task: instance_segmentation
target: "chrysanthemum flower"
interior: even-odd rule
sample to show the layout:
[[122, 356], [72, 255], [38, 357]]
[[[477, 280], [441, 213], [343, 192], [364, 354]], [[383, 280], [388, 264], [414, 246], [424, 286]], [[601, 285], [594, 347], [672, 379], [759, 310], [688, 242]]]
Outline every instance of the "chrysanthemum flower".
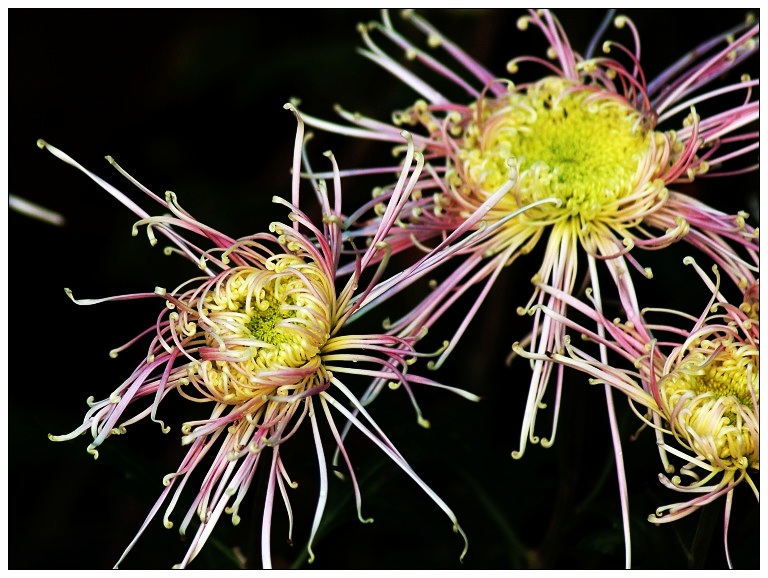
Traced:
[[[273, 505], [279, 493], [288, 512], [290, 538], [293, 517], [288, 490], [295, 486], [280, 449], [307, 420], [314, 435], [320, 478], [319, 496], [308, 544], [309, 560], [313, 559], [312, 544], [325, 507], [328, 488], [326, 450], [320, 436], [323, 416], [337, 447], [335, 459], [343, 459], [351, 478], [360, 521], [367, 522], [361, 511], [361, 494], [344, 441], [350, 423], [366, 436], [419, 485], [449, 517], [455, 531], [467, 540], [452, 511], [416, 474], [341, 378], [345, 374], [396, 387], [417, 384], [444, 387], [432, 380], [407, 373], [410, 365], [421, 355], [413, 348], [420, 335], [354, 334], [347, 327], [351, 315], [366, 311], [366, 297], [381, 277], [386, 258], [371, 270], [375, 255], [388, 250], [385, 244], [375, 243], [357, 255], [354, 272], [338, 291], [335, 286], [342, 245], [340, 188], [337, 178], [333, 203], [323, 182], [315, 182], [324, 224], [317, 228], [298, 207], [299, 172], [303, 147], [303, 125], [300, 119], [294, 157], [293, 203], [275, 197], [274, 201], [288, 207], [292, 226], [273, 222], [267, 232], [235, 240], [195, 219], [179, 205], [175, 194], [168, 192], [163, 200], [142, 186], [110, 160], [130, 180], [172, 214], [152, 217], [125, 195], [43, 140], [37, 144], [85, 173], [140, 217], [132, 232], [144, 225], [153, 245], [159, 232], [175, 244], [165, 253], [180, 252], [205, 272], [170, 291], [163, 289], [102, 299], [76, 299], [66, 290], [75, 303], [85, 305], [111, 301], [158, 298], [165, 302], [155, 323], [130, 342], [112, 351], [113, 357], [142, 339], [149, 339], [148, 353], [131, 375], [107, 398], [96, 402], [92, 397], [83, 424], [67, 435], [49, 436], [54, 441], [70, 440], [84, 433], [92, 437], [87, 451], [97, 458], [100, 446], [109, 436], [125, 433], [128, 426], [148, 416], [166, 432], [170, 430], [159, 417], [159, 403], [173, 391], [193, 402], [212, 404], [210, 418], [183, 423], [181, 442], [190, 448], [178, 469], [163, 479], [165, 488], [118, 565], [163, 506], [163, 524], [172, 528], [171, 516], [191, 476], [210, 463], [201, 485], [178, 527], [182, 536], [188, 532], [195, 517], [200, 519], [180, 567], [185, 567], [199, 553], [222, 514], [230, 514], [235, 525], [240, 521], [239, 508], [258, 467], [269, 468], [261, 536], [263, 566], [271, 567], [270, 536]], [[411, 148], [399, 189], [391, 198], [394, 216], [399, 199], [408, 199], [424, 159]], [[206, 251], [183, 235], [187, 232], [206, 238], [214, 247]], [[382, 219], [382, 238], [393, 221]], [[389, 295], [399, 292], [397, 283], [389, 283]], [[334, 411], [341, 415], [343, 428], [337, 427]], [[477, 397], [455, 390], [471, 400]]]
[[[424, 152], [427, 165], [410, 204], [401, 213], [401, 226], [389, 241], [394, 251], [423, 246], [450, 233], [492, 196], [503, 195], [485, 217], [490, 224], [536, 201], [552, 201], [520, 213], [476, 244], [417, 310], [393, 323], [393, 329], [429, 327], [469, 288], [481, 285], [478, 297], [434, 367], [438, 367], [450, 353], [503, 269], [541, 243], [546, 244], [543, 260], [532, 281], [551, 285], [566, 294], [573, 292], [585, 261], [591, 289], [599, 296], [598, 261], [605, 264], [629, 320], [640, 315], [630, 270], [634, 268], [650, 279], [652, 272], [637, 261], [635, 248], [656, 250], [684, 239], [715, 262], [742, 288], [754, 283], [757, 266], [757, 231], [746, 223], [747, 213], [728, 215], [672, 188], [701, 177], [724, 176], [756, 168], [739, 162], [759, 147], [756, 125], [760, 106], [753, 93], [760, 82], [745, 75], [733, 84], [704, 88], [757, 52], [759, 26], [752, 18], [691, 50], [649, 83], [641, 67], [639, 35], [633, 23], [623, 15], [614, 19], [616, 27], [630, 29], [635, 48], [605, 41], [602, 56], [580, 55], [571, 46], [560, 22], [549, 11], [532, 11], [518, 21], [521, 30], [536, 26], [549, 41], [548, 60], [529, 55], [509, 61], [508, 72], [514, 75], [524, 63], [539, 64], [545, 73], [538, 80], [516, 83], [495, 76], [417, 14], [407, 10], [402, 15], [427, 37], [430, 48], [440, 47], [476, 80], [473, 84], [399, 33], [385, 11], [382, 21], [359, 26], [366, 46], [361, 52], [415, 90], [423, 97], [410, 107], [394, 114], [392, 125], [337, 108], [341, 116], [356, 127], [305, 117], [311, 126], [354, 137], [395, 142], [402, 125], [413, 126], [415, 142]], [[528, 441], [547, 446], [554, 442], [562, 381], [558, 374], [552, 430], [544, 438], [536, 433], [536, 414], [542, 407], [553, 367], [542, 354], [561, 348], [564, 326], [557, 318], [542, 316], [535, 303], [565, 315], [566, 302], [535, 287], [531, 300], [518, 312], [534, 314], [527, 350], [536, 355], [518, 448], [512, 455], [522, 457]], [[425, 66], [466, 94], [465, 101], [452, 100], [379, 46], [371, 35], [376, 31], [405, 53], [405, 59]], [[361, 223], [357, 235], [366, 236], [378, 227], [376, 218]], [[382, 173], [399, 167], [351, 170], [348, 175]], [[612, 430], [616, 434], [610, 390], [606, 389]], [[367, 208], [388, 198], [386, 189]], [[702, 117], [697, 109], [721, 109]], [[620, 472], [621, 449], [615, 448]]]
[[[720, 291], [720, 271], [713, 265], [714, 280], [707, 276], [693, 258], [687, 257], [683, 262], [692, 265], [713, 295], [699, 316], [662, 307], [643, 310], [644, 317], [666, 314], [673, 318], [667, 323], [641, 323], [612, 321], [604, 317], [594, 300], [589, 305], [551, 286], [540, 286], [545, 293], [556, 295], [602, 328], [597, 331], [545, 307], [539, 307], [588, 341], [595, 342], [625, 362], [607, 362], [574, 345], [566, 335], [563, 352], [553, 352], [540, 357], [573, 368], [590, 375], [590, 383], [606, 384], [626, 395], [632, 408], [644, 424], [654, 429], [665, 473], [658, 476], [667, 488], [697, 496], [685, 501], [660, 507], [648, 519], [655, 523], [672, 522], [725, 495], [724, 543], [728, 565], [732, 566], [728, 545], [728, 531], [734, 488], [744, 480], [759, 499], [759, 492], [749, 472], [759, 470], [759, 297], [756, 284], [747, 288], [739, 305], [730, 304]], [[516, 345], [522, 357], [536, 357]], [[671, 462], [670, 456], [684, 464], [677, 469]]]
[[[757, 232], [745, 222], [747, 214], [727, 215], [667, 186], [692, 181], [697, 175], [720, 176], [756, 168], [731, 169], [728, 162], [758, 148], [756, 126], [759, 104], [751, 95], [759, 81], [745, 76], [739, 82], [704, 93], [698, 90], [757, 51], [758, 25], [751, 20], [695, 48], [648, 85], [640, 65], [638, 35], [630, 19], [616, 17], [616, 26], [631, 28], [637, 46], [633, 52], [611, 41], [604, 44], [605, 52], [617, 52], [629, 59], [629, 67], [610, 57], [583, 58], [572, 49], [558, 20], [546, 10], [519, 19], [521, 30], [533, 24], [548, 37], [553, 63], [534, 57], [518, 57], [508, 64], [513, 74], [525, 60], [540, 63], [549, 74], [539, 81], [517, 85], [492, 75], [417, 14], [406, 10], [403, 16], [427, 35], [431, 47], [442, 47], [479, 80], [477, 89], [396, 32], [386, 12], [382, 21], [359, 27], [368, 48], [360, 52], [410, 85], [426, 99], [394, 115], [394, 126], [338, 109], [342, 116], [361, 128], [339, 125], [304, 114], [307, 124], [354, 137], [400, 142], [400, 124], [420, 126], [426, 134], [414, 133], [414, 142], [425, 152], [430, 176], [422, 179], [409, 206], [402, 211], [402, 226], [389, 238], [394, 252], [449, 233], [491, 196], [507, 191], [484, 219], [491, 223], [538, 200], [557, 200], [526, 211], [472, 247], [474, 266], [463, 264], [464, 276], [453, 277], [435, 292], [444, 299], [450, 289], [463, 289], [485, 277], [493, 278], [500, 268], [528, 252], [548, 233], [546, 257], [535, 279], [571, 292], [577, 277], [578, 256], [606, 262], [617, 280], [624, 303], [631, 305], [635, 294], [626, 271], [631, 264], [650, 277], [630, 253], [634, 246], [657, 250], [683, 238], [713, 258], [742, 287], [754, 280]], [[419, 61], [468, 92], [470, 104], [452, 102], [373, 43], [371, 32], [378, 31], [404, 51], [408, 59]], [[694, 106], [740, 91], [745, 95], [742, 103], [702, 120]], [[536, 326], [541, 334], [532, 350], [549, 343], [556, 332]], [[424, 310], [400, 323], [431, 320]], [[662, 128], [687, 110], [682, 126]], [[346, 175], [386, 171], [380, 168], [346, 171]], [[741, 258], [732, 245], [746, 246], [750, 257]], [[359, 230], [358, 235], [369, 235], [375, 219]], [[371, 203], [371, 207], [387, 198], [385, 191]]]

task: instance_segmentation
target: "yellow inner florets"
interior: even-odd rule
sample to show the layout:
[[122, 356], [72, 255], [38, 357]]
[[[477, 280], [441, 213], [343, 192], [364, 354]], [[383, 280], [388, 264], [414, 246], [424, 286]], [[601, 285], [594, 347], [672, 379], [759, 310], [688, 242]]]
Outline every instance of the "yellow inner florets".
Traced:
[[722, 340], [703, 341], [675, 370], [664, 377], [660, 384], [660, 392], [674, 434], [699, 455], [716, 467], [735, 468], [758, 467], [759, 428], [755, 403], [759, 403], [759, 351], [755, 346]]
[[[537, 209], [535, 219], [550, 223], [563, 218], [577, 218], [584, 222], [609, 218], [620, 210], [622, 200], [634, 194], [653, 173], [647, 166], [653, 157], [654, 143], [664, 136], [644, 128], [640, 113], [615, 95], [575, 85], [561, 78], [548, 78], [531, 86], [524, 92], [513, 91], [499, 99], [479, 101], [475, 106], [476, 119], [465, 128], [459, 157], [469, 189], [489, 196], [510, 179], [510, 160], [517, 172], [517, 184], [507, 198], [514, 201], [513, 209], [541, 199], [553, 198], [561, 201], [560, 207], [550, 204]], [[457, 185], [462, 181], [455, 174]]]
[[333, 288], [318, 266], [291, 255], [281, 255], [267, 262], [267, 269], [241, 267], [227, 271], [218, 278], [199, 304], [200, 317], [198, 330], [203, 330], [206, 349], [200, 356], [204, 360], [194, 367], [194, 373], [214, 398], [225, 403], [241, 403], [259, 395], [288, 395], [302, 391], [312, 384], [321, 368], [320, 350], [330, 335], [333, 297]]

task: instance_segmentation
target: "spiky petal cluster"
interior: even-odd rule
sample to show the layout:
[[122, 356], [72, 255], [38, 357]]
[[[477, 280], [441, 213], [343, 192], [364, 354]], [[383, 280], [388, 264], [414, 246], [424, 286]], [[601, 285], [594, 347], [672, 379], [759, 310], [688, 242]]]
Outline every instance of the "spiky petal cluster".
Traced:
[[[485, 279], [487, 289], [502, 269], [546, 238], [546, 257], [534, 279], [572, 292], [580, 256], [606, 263], [630, 317], [637, 309], [632, 282], [627, 271], [634, 267], [650, 278], [651, 270], [641, 267], [630, 251], [634, 248], [660, 249], [683, 238], [715, 260], [742, 287], [754, 282], [757, 259], [757, 231], [746, 223], [746, 214], [727, 215], [669, 187], [702, 175], [713, 176], [755, 169], [755, 165], [732, 170], [728, 165], [758, 148], [756, 126], [760, 104], [751, 94], [760, 81], [749, 78], [705, 92], [701, 89], [757, 52], [759, 25], [751, 19], [697, 47], [648, 83], [641, 66], [638, 34], [631, 20], [617, 16], [615, 26], [632, 30], [634, 51], [614, 42], [603, 43], [606, 56], [584, 57], [573, 50], [559, 21], [548, 11], [534, 11], [519, 20], [519, 28], [537, 27], [550, 42], [549, 61], [531, 55], [510, 60], [508, 71], [514, 74], [525, 61], [540, 64], [548, 74], [536, 82], [516, 84], [492, 74], [417, 14], [407, 10], [402, 15], [428, 37], [430, 47], [441, 47], [478, 81], [476, 87], [397, 32], [386, 11], [381, 21], [359, 27], [367, 48], [360, 52], [393, 74], [423, 96], [414, 106], [393, 115], [394, 125], [337, 109], [355, 128], [304, 115], [309, 125], [354, 137], [399, 142], [400, 124], [415, 126], [414, 141], [424, 152], [427, 166], [410, 204], [401, 212], [402, 227], [393, 231], [389, 242], [395, 252], [448, 234], [494, 194], [502, 197], [488, 212], [485, 222], [498, 220], [536, 200], [557, 200], [523, 212], [470, 247], [467, 259], [428, 299], [429, 305], [402, 319], [399, 326], [431, 325], [449, 300]], [[407, 60], [420, 62], [467, 94], [469, 104], [451, 100], [377, 45], [370, 34], [377, 31], [406, 54]], [[545, 351], [563, 336], [559, 328], [535, 320], [530, 351]], [[707, 118], [701, 118], [694, 107], [741, 91], [744, 101]], [[542, 368], [534, 380], [534, 391], [526, 420], [533, 442], [533, 412], [544, 391], [548, 371]], [[348, 235], [366, 236], [378, 226], [375, 218]], [[379, 168], [345, 171], [347, 175], [386, 171]], [[448, 355], [466, 326], [465, 322], [440, 360]], [[389, 193], [381, 191], [369, 208], [386, 199]], [[536, 291], [525, 311], [542, 297]], [[610, 56], [617, 52], [627, 63]]]
[[[200, 520], [180, 567], [187, 566], [202, 548], [222, 514], [231, 514], [234, 525], [240, 521], [238, 510], [260, 463], [269, 470], [261, 537], [263, 566], [271, 567], [270, 534], [273, 506], [278, 490], [293, 524], [288, 489], [296, 486], [283, 459], [282, 446], [307, 419], [314, 435], [320, 475], [319, 497], [308, 546], [311, 561], [312, 543], [325, 507], [328, 480], [325, 450], [319, 431], [323, 415], [337, 447], [335, 459], [343, 458], [352, 480], [360, 521], [368, 521], [361, 514], [361, 494], [343, 441], [350, 423], [366, 436], [417, 483], [451, 519], [455, 531], [463, 534], [452, 511], [415, 473], [370, 416], [363, 403], [339, 377], [345, 374], [372, 379], [371, 392], [385, 384], [408, 387], [415, 383], [443, 387], [432, 380], [408, 374], [408, 366], [420, 356], [413, 347], [421, 335], [351, 334], [347, 328], [351, 315], [366, 312], [368, 294], [375, 288], [380, 298], [383, 292], [378, 284], [387, 258], [376, 267], [369, 285], [360, 280], [379, 252], [387, 252], [386, 244], [375, 243], [356, 256], [353, 274], [338, 292], [334, 285], [342, 247], [341, 194], [337, 179], [333, 206], [323, 182], [314, 183], [323, 213], [323, 226], [318, 229], [297, 206], [304, 124], [299, 120], [294, 158], [293, 204], [276, 197], [274, 201], [288, 207], [292, 226], [273, 222], [269, 231], [235, 240], [203, 224], [181, 208], [172, 192], [161, 199], [116, 168], [172, 214], [152, 217], [131, 200], [57, 149], [40, 140], [39, 145], [84, 172], [141, 218], [133, 230], [145, 225], [152, 245], [160, 232], [176, 245], [165, 252], [180, 252], [205, 272], [170, 291], [164, 289], [103, 299], [73, 299], [78, 304], [160, 297], [165, 303], [155, 324], [129, 343], [112, 351], [115, 356], [144, 337], [150, 340], [146, 358], [109, 397], [96, 403], [91, 397], [83, 424], [67, 435], [49, 436], [57, 442], [88, 433], [93, 438], [87, 450], [97, 458], [99, 446], [110, 436], [125, 433], [126, 427], [147, 416], [160, 424], [166, 434], [170, 430], [158, 417], [160, 401], [174, 390], [188, 400], [212, 404], [210, 418], [183, 423], [181, 443], [190, 447], [178, 469], [164, 478], [164, 490], [118, 565], [165, 503], [164, 526], [172, 528], [171, 515], [194, 472], [209, 465], [199, 490], [178, 527], [183, 536], [196, 516]], [[420, 168], [411, 171], [410, 159], [397, 193], [391, 197], [393, 215], [398, 202], [409, 197]], [[183, 234], [187, 232], [210, 240], [214, 247], [203, 251]], [[385, 293], [392, 295], [401, 290], [396, 280], [390, 280]], [[331, 410], [341, 413], [345, 427], [338, 429]], [[422, 161], [411, 142], [409, 158], [420, 165]], [[380, 235], [385, 236], [393, 221], [384, 219]], [[472, 400], [477, 397], [454, 390]]]
[[[672, 522], [726, 495], [724, 537], [727, 560], [731, 566], [727, 537], [734, 488], [745, 480], [759, 499], [759, 493], [749, 472], [759, 470], [759, 298], [756, 284], [748, 288], [740, 305], [733, 305], [721, 294], [719, 268], [713, 265], [714, 279], [709, 278], [692, 258], [688, 257], [683, 262], [693, 267], [713, 295], [698, 317], [664, 308], [644, 310], [643, 323], [610, 321], [603, 316], [593, 299], [589, 305], [550, 286], [540, 287], [544, 292], [558, 295], [575, 311], [583, 314], [602, 329], [597, 332], [580, 322], [541, 306], [546, 315], [556, 317], [572, 331], [623, 359], [623, 363], [607, 363], [590, 352], [576, 346], [566, 337], [563, 350], [546, 355], [547, 360], [587, 373], [593, 383], [605, 384], [624, 394], [644, 424], [653, 428], [665, 473], [658, 476], [666, 487], [698, 497], [661, 507], [648, 519], [655, 523]], [[672, 317], [668, 323], [649, 323], [645, 319], [663, 313]], [[521, 356], [534, 357], [517, 346]], [[674, 459], [683, 464], [677, 468], [673, 464]]]
[[[537, 288], [543, 282], [570, 296], [585, 265], [589, 283], [600, 307], [604, 291], [598, 282], [598, 263], [604, 263], [626, 316], [633, 321], [640, 317], [631, 269], [651, 278], [653, 273], [638, 262], [636, 248], [656, 250], [684, 240], [711, 259], [741, 288], [754, 284], [758, 267], [758, 231], [746, 223], [747, 214], [728, 215], [672, 188], [704, 176], [723, 176], [756, 169], [756, 165], [733, 166], [758, 148], [759, 102], [753, 93], [760, 82], [745, 75], [731, 85], [707, 86], [758, 52], [759, 24], [751, 19], [695, 47], [649, 83], [641, 67], [639, 35], [630, 19], [619, 15], [614, 21], [617, 28], [629, 28], [635, 47], [605, 41], [600, 57], [574, 51], [560, 22], [548, 10], [531, 11], [519, 20], [519, 29], [537, 28], [549, 41], [548, 59], [528, 55], [510, 60], [507, 71], [514, 76], [523, 64], [539, 64], [545, 73], [535, 81], [516, 84], [490, 72], [420, 16], [407, 10], [403, 16], [425, 35], [431, 48], [440, 48], [475, 79], [473, 83], [398, 32], [385, 11], [381, 20], [359, 28], [367, 47], [360, 52], [412, 88], [421, 98], [413, 106], [393, 114], [393, 125], [338, 109], [348, 126], [306, 116], [308, 125], [357, 138], [396, 142], [401, 125], [414, 126], [414, 139], [428, 162], [415, 194], [399, 216], [402, 224], [388, 241], [394, 251], [424, 246], [447, 235], [491, 198], [502, 197], [487, 213], [486, 223], [507, 219], [504, 226], [490, 228], [416, 310], [392, 324], [397, 331], [430, 326], [468, 290], [479, 287], [479, 293], [435, 367], [448, 357], [503, 269], [543, 242], [546, 246], [530, 301], [518, 311], [534, 316], [526, 348], [532, 355], [532, 377], [517, 450], [511, 455], [521, 457], [528, 442], [550, 445], [555, 437], [563, 374], [557, 374], [553, 405], [544, 402], [553, 368], [544, 353], [563, 348], [565, 301]], [[419, 63], [454, 85], [461, 95], [458, 99], [445, 95], [398, 58], [387, 53], [372, 37], [376, 32], [405, 54], [406, 61]], [[537, 413], [549, 404], [555, 413], [550, 433], [543, 438], [537, 432]], [[355, 235], [367, 236], [378, 227], [378, 218], [362, 220]], [[398, 171], [401, 167], [383, 167], [346, 172], [348, 176]], [[610, 388], [605, 390], [614, 439], [618, 440]], [[387, 198], [390, 187], [358, 212], [361, 216]], [[702, 118], [697, 110], [704, 103], [721, 111]], [[535, 305], [545, 306], [559, 315], [546, 318]], [[546, 201], [535, 210], [521, 210], [532, 202]], [[623, 470], [619, 445], [615, 451], [619, 472]], [[629, 519], [624, 511], [625, 534], [629, 535]]]

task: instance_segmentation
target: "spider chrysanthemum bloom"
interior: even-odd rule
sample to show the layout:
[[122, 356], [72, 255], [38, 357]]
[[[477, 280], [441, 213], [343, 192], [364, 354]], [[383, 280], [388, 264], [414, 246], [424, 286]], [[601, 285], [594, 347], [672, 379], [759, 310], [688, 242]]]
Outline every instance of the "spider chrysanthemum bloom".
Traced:
[[[741, 288], [753, 284], [757, 269], [758, 231], [747, 223], [747, 213], [726, 214], [677, 189], [697, 178], [733, 175], [757, 168], [745, 160], [758, 149], [758, 80], [744, 75], [729, 84], [708, 86], [758, 52], [759, 25], [753, 18], [695, 47], [649, 83], [641, 66], [639, 34], [631, 20], [619, 15], [614, 24], [631, 32], [633, 49], [611, 41], [602, 44], [604, 55], [580, 54], [571, 47], [561, 23], [548, 10], [532, 11], [518, 21], [519, 29], [538, 28], [549, 44], [547, 59], [531, 56], [517, 57], [508, 63], [509, 80], [494, 75], [412, 10], [402, 15], [427, 37], [429, 48], [441, 48], [462, 68], [458, 73], [397, 31], [386, 11], [381, 21], [359, 26], [366, 48], [360, 51], [422, 96], [413, 106], [393, 114], [393, 125], [338, 109], [352, 127], [307, 116], [308, 125], [357, 138], [397, 142], [401, 125], [408, 126], [429, 164], [389, 243], [394, 251], [423, 246], [450, 233], [480, 207], [491, 205], [485, 222], [504, 222], [466, 250], [466, 256], [425, 300], [425, 304], [392, 324], [395, 329], [430, 327], [465, 291], [480, 285], [479, 294], [441, 357], [433, 365], [438, 368], [451, 352], [503, 269], [542, 244], [544, 258], [533, 277], [534, 289], [529, 302], [517, 311], [534, 314], [527, 351], [536, 354], [516, 457], [522, 456], [528, 442], [550, 446], [555, 438], [562, 380], [557, 375], [552, 427], [544, 437], [537, 433], [537, 416], [545, 401], [553, 367], [542, 354], [561, 348], [565, 326], [555, 318], [542, 316], [535, 303], [565, 314], [565, 301], [539, 290], [537, 283], [549, 284], [571, 295], [584, 271], [596, 296], [605, 293], [598, 285], [598, 262], [607, 269], [621, 304], [630, 320], [640, 315], [630, 270], [652, 278], [652, 270], [638, 262], [636, 249], [660, 250], [683, 239], [715, 262]], [[466, 95], [459, 101], [415, 73], [407, 62], [417, 63]], [[539, 65], [544, 74], [531, 81], [512, 82], [524, 64]], [[373, 38], [377, 32], [405, 54], [404, 60], [388, 54]], [[357, 234], [364, 237], [377, 228], [378, 218], [361, 222]], [[349, 170], [348, 175], [381, 173], [401, 167]], [[615, 431], [610, 389], [606, 389], [611, 427]], [[387, 198], [387, 189], [370, 202], [370, 208]], [[471, 74], [475, 83], [462, 78], [461, 71]], [[596, 46], [604, 30], [600, 30], [591, 46]]]
[[[759, 25], [752, 19], [700, 45], [648, 83], [640, 63], [639, 36], [632, 22], [621, 15], [614, 20], [617, 27], [630, 29], [636, 45], [634, 51], [614, 42], [604, 42], [604, 52], [626, 59], [627, 64], [609, 56], [583, 57], [572, 49], [560, 23], [549, 11], [532, 11], [518, 22], [523, 31], [533, 24], [548, 38], [550, 62], [534, 56], [514, 58], [507, 67], [513, 75], [527, 61], [540, 64], [547, 74], [539, 80], [517, 84], [497, 78], [412, 10], [402, 15], [428, 37], [430, 47], [441, 47], [478, 80], [475, 87], [396, 31], [386, 11], [383, 20], [359, 27], [368, 48], [360, 51], [420, 93], [424, 99], [393, 116], [395, 123], [390, 125], [339, 109], [340, 114], [358, 127], [340, 125], [304, 115], [309, 125], [355, 137], [400, 142], [400, 125], [415, 126], [414, 141], [424, 151], [428, 166], [410, 203], [401, 214], [402, 224], [389, 239], [394, 252], [445, 235], [492, 198], [497, 198], [484, 221], [507, 220], [482, 242], [473, 245], [462, 275], [453, 275], [429, 297], [431, 305], [402, 320], [400, 325], [432, 323], [434, 310], [486, 277], [491, 284], [500, 270], [543, 240], [547, 244], [544, 261], [534, 279], [572, 292], [580, 256], [607, 263], [629, 315], [636, 311], [634, 288], [626, 271], [633, 267], [650, 277], [651, 273], [632, 256], [634, 248], [660, 249], [683, 238], [711, 257], [741, 287], [753, 283], [756, 269], [757, 231], [746, 223], [747, 214], [728, 215], [670, 187], [703, 176], [720, 176], [756, 169], [756, 165], [735, 168], [730, 164], [758, 148], [757, 122], [760, 104], [752, 95], [760, 81], [744, 76], [738, 81], [706, 92], [701, 89], [757, 52]], [[406, 59], [424, 64], [467, 93], [470, 103], [453, 102], [379, 47], [370, 33], [379, 32], [405, 52]], [[542, 327], [537, 318], [530, 351], [545, 351], [561, 335], [555, 327]], [[720, 113], [701, 118], [695, 108], [742, 92], [740, 103], [728, 102]], [[540, 374], [536, 379], [535, 398], [540, 401], [547, 378]], [[379, 220], [364, 223], [356, 234], [368, 236]], [[380, 168], [348, 171], [350, 175], [385, 171]], [[542, 297], [536, 292], [523, 312]], [[386, 191], [371, 202], [371, 207], [387, 197]], [[454, 347], [464, 324], [442, 358]], [[746, 255], [740, 255], [734, 246], [744, 246]], [[536, 403], [531, 403], [531, 427]], [[591, 283], [598, 283], [590, 268]]]
[[[231, 515], [234, 525], [240, 521], [239, 508], [259, 467], [269, 469], [261, 536], [262, 564], [271, 567], [270, 536], [273, 506], [279, 492], [288, 514], [290, 539], [293, 518], [288, 491], [295, 485], [280, 449], [307, 420], [313, 433], [320, 472], [319, 496], [308, 544], [309, 560], [313, 560], [312, 544], [327, 501], [328, 471], [320, 421], [324, 417], [337, 451], [333, 461], [342, 460], [351, 478], [360, 521], [368, 521], [361, 513], [361, 492], [344, 443], [349, 426], [357, 428], [410, 476], [451, 519], [454, 530], [464, 536], [452, 511], [417, 475], [376, 424], [360, 400], [345, 384], [342, 375], [362, 376], [378, 388], [381, 383], [410, 390], [413, 383], [443, 387], [432, 380], [408, 374], [409, 366], [421, 355], [413, 348], [420, 335], [354, 334], [347, 327], [351, 315], [366, 312], [366, 297], [381, 277], [386, 258], [371, 271], [374, 255], [388, 248], [379, 242], [356, 254], [354, 274], [338, 289], [335, 275], [342, 255], [341, 200], [338, 187], [332, 204], [323, 182], [315, 183], [323, 214], [323, 225], [317, 228], [298, 207], [299, 174], [304, 128], [299, 117], [294, 160], [293, 203], [275, 197], [275, 201], [289, 208], [292, 225], [271, 223], [269, 231], [235, 240], [199, 221], [182, 209], [171, 191], [162, 200], [118, 169], [172, 214], [151, 217], [126, 196], [58, 150], [42, 141], [38, 144], [84, 172], [142, 218], [133, 229], [145, 225], [152, 245], [160, 232], [176, 244], [165, 252], [181, 252], [206, 273], [171, 289], [99, 299], [73, 300], [79, 304], [160, 297], [165, 302], [155, 324], [129, 343], [112, 351], [115, 356], [144, 337], [150, 340], [146, 358], [108, 398], [97, 402], [91, 398], [83, 424], [67, 435], [49, 436], [56, 442], [87, 434], [93, 437], [87, 451], [97, 457], [99, 446], [111, 435], [125, 433], [127, 427], [146, 416], [159, 423], [166, 433], [170, 430], [158, 417], [159, 402], [174, 391], [189, 401], [212, 404], [211, 417], [183, 423], [181, 442], [190, 448], [178, 469], [162, 480], [166, 487], [120, 562], [164, 505], [163, 524], [172, 528], [171, 515], [192, 477], [209, 464], [201, 485], [178, 528], [185, 535], [195, 517], [200, 519], [180, 567], [185, 567], [199, 553], [222, 514]], [[212, 241], [213, 249], [203, 250], [182, 234], [185, 230]], [[407, 198], [420, 170], [416, 169], [412, 178], [402, 178], [401, 193], [391, 199]], [[424, 162], [411, 144], [410, 158], [417, 164]], [[400, 291], [395, 282], [389, 284], [390, 295]], [[334, 411], [342, 417], [341, 428], [335, 422]]]
[[[596, 332], [570, 317], [559, 319], [571, 329], [623, 359], [624, 363], [607, 363], [566, 338], [564, 351], [547, 354], [547, 360], [587, 373], [593, 383], [604, 384], [622, 392], [644, 424], [653, 428], [665, 472], [658, 477], [666, 487], [697, 497], [660, 507], [648, 519], [655, 523], [672, 522], [725, 495], [724, 543], [728, 565], [732, 565], [728, 545], [728, 530], [734, 488], [745, 480], [759, 500], [759, 493], [750, 473], [759, 470], [759, 303], [756, 284], [746, 289], [739, 307], [729, 303], [720, 291], [720, 274], [717, 266], [713, 266], [714, 279], [709, 278], [690, 256], [683, 261], [694, 267], [713, 295], [699, 316], [664, 308], [644, 310], [644, 318], [666, 314], [674, 317], [667, 323], [622, 323], [606, 319], [592, 301], [589, 305], [568, 295], [560, 295], [571, 307], [594, 321], [603, 330]], [[557, 312], [541, 307], [546, 315], [561, 316]], [[561, 293], [550, 286], [541, 288], [548, 293]], [[519, 349], [521, 355], [531, 357], [530, 353]]]

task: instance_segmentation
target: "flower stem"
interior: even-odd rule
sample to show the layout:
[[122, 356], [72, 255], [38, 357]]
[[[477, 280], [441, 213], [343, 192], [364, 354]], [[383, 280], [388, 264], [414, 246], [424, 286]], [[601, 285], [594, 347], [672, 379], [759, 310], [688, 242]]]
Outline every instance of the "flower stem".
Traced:
[[719, 516], [719, 511], [720, 505], [716, 503], [711, 503], [701, 508], [701, 512], [697, 529], [692, 544], [690, 551], [688, 565], [689, 570], [706, 568], [707, 563], [707, 557], [714, 532], [715, 524]]

